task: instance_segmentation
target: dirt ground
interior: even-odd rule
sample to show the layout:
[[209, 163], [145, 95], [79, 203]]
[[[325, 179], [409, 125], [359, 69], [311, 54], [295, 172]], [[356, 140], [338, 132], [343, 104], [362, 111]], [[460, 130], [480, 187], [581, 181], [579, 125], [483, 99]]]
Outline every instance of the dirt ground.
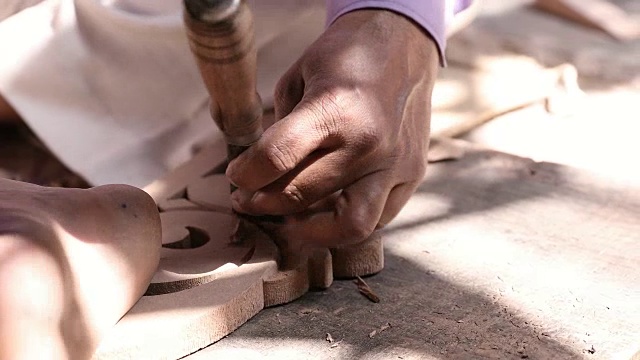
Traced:
[[[231, 358], [252, 359], [627, 359], [640, 348], [640, 278], [636, 267], [640, 260], [640, 180], [638, 128], [640, 95], [640, 41], [619, 43], [604, 34], [537, 11], [524, 0], [486, 0], [476, 21], [449, 41], [448, 68], [442, 70], [434, 98], [433, 128], [436, 133], [471, 118], [510, 107], [521, 94], [526, 105], [459, 136], [473, 144], [461, 160], [431, 166], [427, 180], [386, 233], [386, 270], [366, 280], [383, 300], [375, 305], [360, 295], [351, 280], [336, 281], [329, 290], [307, 294], [293, 304], [267, 309], [225, 339], [193, 355], [189, 359]], [[0, 176], [52, 186], [88, 186], [83, 180], [65, 168], [23, 126], [0, 128]], [[574, 97], [558, 96], [561, 111], [548, 113], [543, 99], [554, 90], [543, 86], [542, 96], [536, 95], [533, 82], [543, 70], [568, 62], [576, 68], [581, 92]], [[640, 20], [640, 1], [618, 0], [618, 4]]]

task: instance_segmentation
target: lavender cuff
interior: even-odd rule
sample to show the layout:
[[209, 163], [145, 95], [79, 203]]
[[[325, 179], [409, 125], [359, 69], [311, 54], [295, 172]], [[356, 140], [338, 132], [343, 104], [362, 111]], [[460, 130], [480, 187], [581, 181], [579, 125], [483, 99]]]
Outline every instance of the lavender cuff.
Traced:
[[447, 14], [447, 12], [455, 13], [463, 10], [468, 7], [472, 0], [326, 0], [327, 4], [327, 26], [333, 22], [340, 16], [348, 12], [359, 9], [368, 8], [373, 8], [390, 10], [406, 16], [413, 20], [432, 36], [436, 43], [439, 52], [441, 65], [445, 66], [445, 58], [446, 38], [445, 34], [446, 22], [447, 17], [454, 14]]

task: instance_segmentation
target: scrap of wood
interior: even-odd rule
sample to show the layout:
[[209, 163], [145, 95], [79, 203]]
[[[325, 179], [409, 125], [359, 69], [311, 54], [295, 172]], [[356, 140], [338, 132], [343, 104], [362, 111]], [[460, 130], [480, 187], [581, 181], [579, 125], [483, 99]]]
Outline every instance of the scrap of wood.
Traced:
[[460, 145], [464, 142], [461, 140], [446, 138], [432, 138], [430, 142], [428, 153], [428, 163], [434, 163], [444, 161], [450, 161], [455, 160], [461, 158], [464, 154], [464, 146]]
[[[490, 66], [479, 73], [470, 74], [470, 71], [457, 68], [451, 68], [443, 71], [445, 78], [450, 77], [454, 80], [461, 81], [471, 81], [482, 85], [486, 93], [483, 98], [472, 103], [457, 111], [453, 121], [446, 123], [447, 113], [441, 113], [439, 109], [446, 106], [442, 103], [448, 94], [446, 86], [436, 87], [434, 94], [434, 120], [431, 134], [433, 138], [454, 138], [462, 136], [475, 129], [501, 116], [541, 103], [545, 103], [549, 112], [565, 114], [571, 113], [582, 98], [584, 94], [580, 88], [577, 79], [577, 71], [574, 65], [566, 63], [550, 68], [543, 68], [525, 59], [515, 58], [507, 58]], [[430, 158], [439, 159], [435, 153]], [[523, 88], [522, 83], [528, 84]]]
[[602, 0], [536, 0], [534, 6], [539, 9], [573, 21], [589, 27], [597, 29], [605, 32], [612, 37], [620, 41], [631, 41], [640, 38], [640, 23], [632, 18], [622, 9], [608, 1]]
[[326, 333], [325, 340], [331, 343], [335, 342], [334, 341], [334, 340], [331, 334], [330, 333]]
[[378, 334], [392, 327], [391, 323], [386, 323], [386, 324], [377, 329], [374, 330], [368, 334], [368, 337], [371, 338], [375, 337]]
[[361, 294], [371, 301], [375, 303], [379, 303], [380, 299], [360, 276], [357, 276], [355, 281], [354, 282], [357, 286], [358, 289]]

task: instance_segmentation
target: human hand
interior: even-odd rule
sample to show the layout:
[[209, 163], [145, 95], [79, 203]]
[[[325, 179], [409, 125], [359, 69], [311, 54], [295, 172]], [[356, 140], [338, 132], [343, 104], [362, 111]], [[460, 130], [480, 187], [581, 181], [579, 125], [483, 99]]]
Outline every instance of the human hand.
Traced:
[[238, 212], [253, 215], [285, 215], [284, 225], [264, 224], [280, 241], [299, 245], [332, 246], [357, 243], [365, 239], [378, 227], [384, 226], [396, 216], [422, 180], [425, 170], [430, 126], [431, 96], [438, 65], [438, 52], [434, 41], [419, 27], [403, 16], [384, 10], [359, 10], [343, 15], [332, 24], [283, 77], [276, 88], [275, 101], [276, 123], [266, 130], [261, 139], [229, 164], [226, 174], [238, 188], [232, 195], [233, 208]]

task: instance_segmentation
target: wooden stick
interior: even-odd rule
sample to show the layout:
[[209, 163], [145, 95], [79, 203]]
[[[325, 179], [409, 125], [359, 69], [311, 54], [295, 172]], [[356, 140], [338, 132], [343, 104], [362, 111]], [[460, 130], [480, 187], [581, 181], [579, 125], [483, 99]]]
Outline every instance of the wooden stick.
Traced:
[[184, 19], [191, 49], [197, 60], [198, 66], [211, 99], [211, 114], [214, 120], [223, 133], [228, 145], [228, 157], [230, 161], [255, 142], [262, 135], [262, 110], [261, 101], [256, 91], [256, 63], [257, 53], [255, 45], [252, 13], [244, 0], [185, 0]]

